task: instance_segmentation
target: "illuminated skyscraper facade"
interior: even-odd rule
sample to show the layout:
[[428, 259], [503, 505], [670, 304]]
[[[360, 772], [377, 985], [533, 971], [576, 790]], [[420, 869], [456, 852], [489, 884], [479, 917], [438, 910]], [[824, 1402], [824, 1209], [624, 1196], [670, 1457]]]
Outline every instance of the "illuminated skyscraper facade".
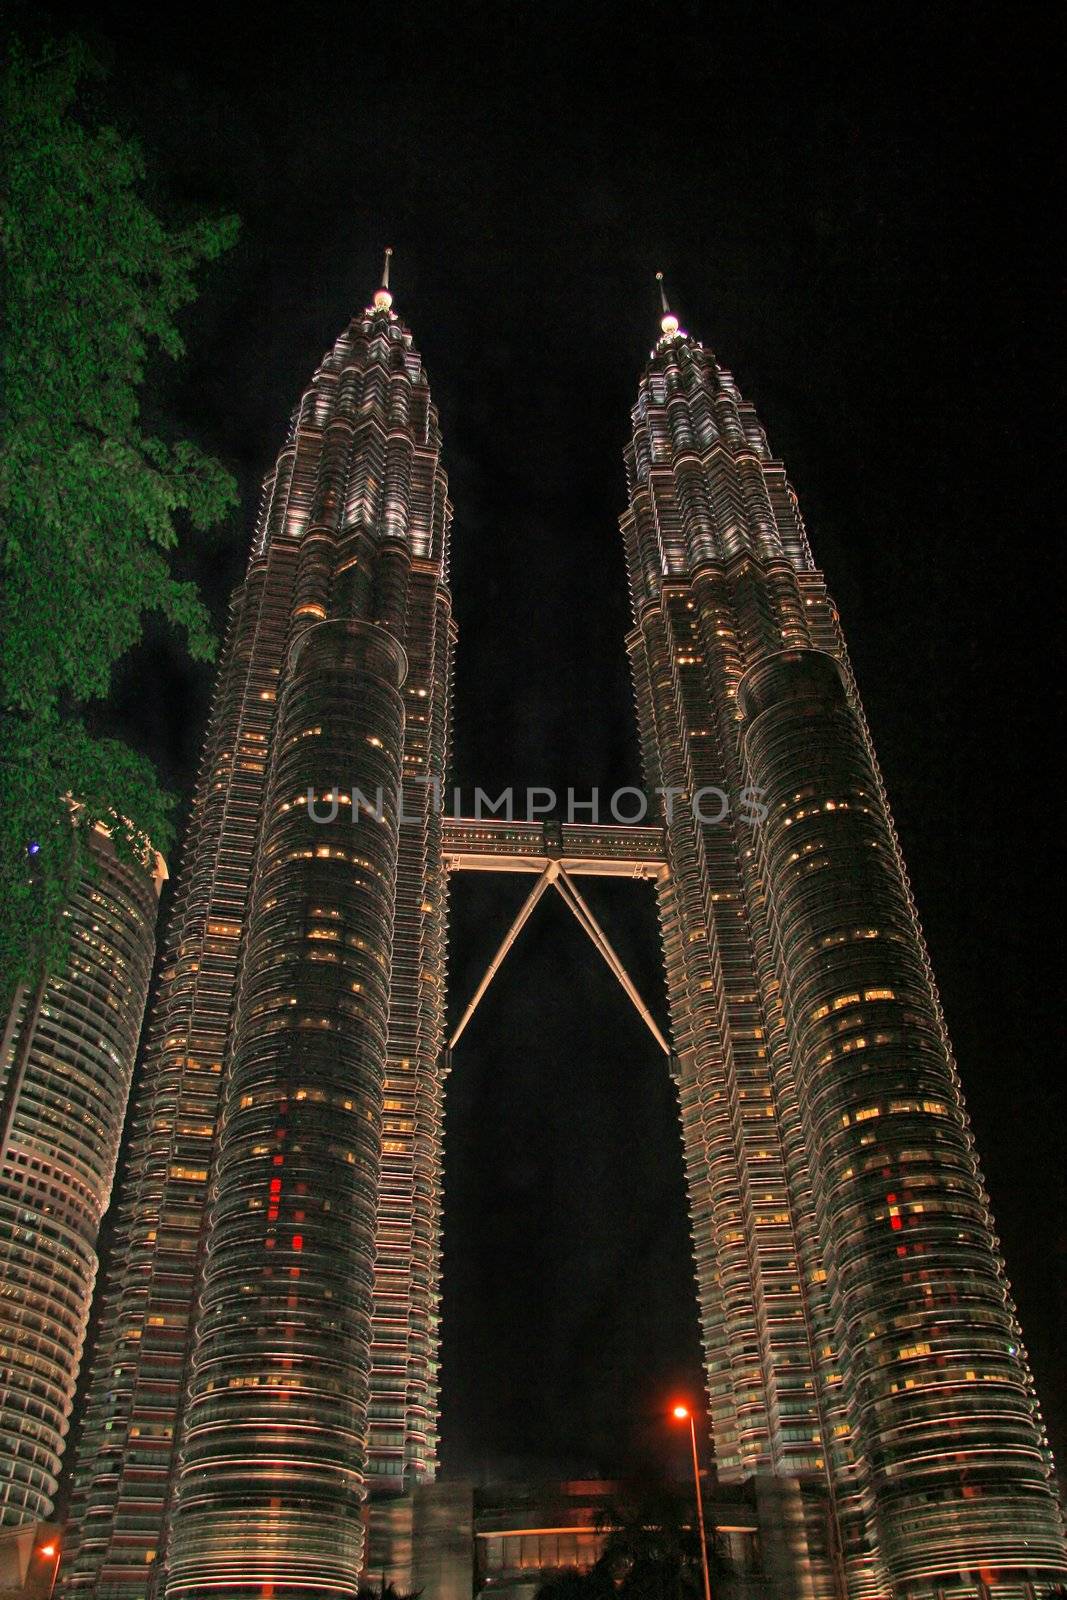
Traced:
[[[810, 553], [795, 497], [754, 413], [715, 358], [681, 330], [665, 304], [661, 335], [640, 385], [627, 461], [630, 503], [622, 522], [635, 625], [628, 640], [648, 786], [663, 791], [669, 871], [659, 893], [715, 1458], [724, 1482], [767, 1472], [825, 1486], [829, 1590], [854, 1596], [1024, 1595], [1027, 1585], [1065, 1572], [1064, 1546], [1044, 1435], [931, 971], [834, 605]], [[753, 827], [738, 819], [745, 790], [757, 793], [767, 818]]]
[[265, 492], [246, 578], [235, 595], [148, 1047], [75, 1480], [62, 1592], [95, 1600], [292, 1600], [355, 1595], [362, 1556], [362, 1498], [425, 1484], [435, 1475], [447, 867], [536, 872], [561, 891], [609, 961], [620, 964], [567, 873], [627, 869], [657, 882], [718, 1477], [788, 1511], [797, 1595], [862, 1600], [1021, 1600], [1066, 1565], [1044, 1438], [930, 970], [841, 634], [782, 467], [730, 377], [668, 312], [640, 388], [627, 460], [630, 500], [622, 525], [635, 620], [629, 643], [648, 791], [660, 791], [661, 828], [530, 827], [441, 820], [436, 786], [447, 772], [453, 628], [447, 584], [448, 502], [437, 421], [421, 362], [384, 286], [328, 352], [301, 401]]
[[120, 858], [104, 828], [97, 826], [86, 833], [91, 869], [81, 876], [65, 908], [69, 944], [63, 967], [38, 987], [20, 986], [13, 999], [0, 1046], [0, 1526], [14, 1527], [47, 1521], [52, 1511], [97, 1270], [96, 1247], [101, 1219], [109, 1201], [154, 956], [158, 898], [167, 869], [154, 854], [145, 864]]
[[439, 812], [428, 777], [446, 766], [453, 629], [446, 579], [450, 512], [437, 421], [421, 362], [384, 286], [328, 352], [302, 399], [264, 495], [246, 579], [237, 591], [210, 723], [139, 1100], [74, 1489], [65, 1591], [105, 1600], [159, 1593], [174, 1595], [353, 1594], [362, 1552], [361, 1502], [367, 1483], [397, 1488], [432, 1472], [436, 1446], [441, 1104], [445, 907]]

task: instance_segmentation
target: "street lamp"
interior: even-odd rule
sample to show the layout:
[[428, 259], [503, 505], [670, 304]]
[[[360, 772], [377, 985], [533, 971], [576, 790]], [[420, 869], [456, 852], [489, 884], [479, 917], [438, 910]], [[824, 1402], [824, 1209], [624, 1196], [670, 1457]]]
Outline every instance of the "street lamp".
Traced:
[[54, 1592], [62, 1555], [62, 1548], [57, 1540], [52, 1540], [36, 1548], [36, 1554], [39, 1558], [53, 1563], [48, 1592], [49, 1600]]
[[680, 1403], [673, 1405], [671, 1415], [677, 1421], [688, 1421], [690, 1431], [693, 1474], [699, 1530], [700, 1547], [704, 1594], [704, 1600], [712, 1600], [707, 1549], [707, 1543], [697, 1448], [694, 1416], [687, 1405]]

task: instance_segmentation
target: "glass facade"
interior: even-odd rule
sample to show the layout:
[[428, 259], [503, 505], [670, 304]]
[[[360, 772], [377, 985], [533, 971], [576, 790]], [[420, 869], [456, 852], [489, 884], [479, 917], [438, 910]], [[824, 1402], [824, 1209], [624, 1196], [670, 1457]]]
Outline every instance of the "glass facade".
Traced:
[[158, 896], [167, 871], [160, 857], [141, 864], [120, 859], [105, 830], [98, 826], [87, 833], [91, 870], [82, 875], [63, 913], [70, 925], [66, 965], [36, 991], [22, 987], [15, 995], [0, 1047], [0, 1527], [45, 1523], [51, 1515], [98, 1266], [96, 1247], [101, 1220], [109, 1201], [154, 955]]
[[399, 1491], [432, 1475], [436, 1454], [440, 1177], [446, 886], [432, 776], [446, 767], [454, 628], [446, 582], [450, 506], [440, 459], [440, 435], [422, 364], [384, 289], [335, 342], [302, 399], [262, 500], [247, 577], [235, 594], [150, 1035], [143, 1089], [134, 1110], [133, 1147], [76, 1469], [63, 1592], [103, 1600], [142, 1600], [147, 1594], [253, 1596], [354, 1594], [363, 1546], [359, 1507], [368, 1485]]
[[[835, 608], [814, 565], [794, 496], [755, 416], [726, 371], [669, 316], [641, 383], [627, 458], [630, 502], [622, 521], [635, 624], [629, 639], [647, 782], [670, 793], [664, 812], [670, 873], [659, 889], [715, 1457], [721, 1482], [769, 1472], [824, 1486], [832, 1517], [824, 1591], [856, 1597], [1014, 1596], [1067, 1571], [1048, 1451], [932, 976]], [[723, 810], [712, 789], [759, 803], [764, 819], [750, 824]]]

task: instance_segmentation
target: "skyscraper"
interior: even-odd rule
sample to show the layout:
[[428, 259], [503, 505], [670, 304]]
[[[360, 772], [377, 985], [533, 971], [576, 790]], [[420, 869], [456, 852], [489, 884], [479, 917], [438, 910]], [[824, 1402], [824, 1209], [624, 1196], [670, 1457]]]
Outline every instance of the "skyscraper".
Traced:
[[[448, 498], [424, 368], [384, 285], [327, 354], [301, 401], [265, 492], [246, 578], [235, 595], [140, 1094], [76, 1477], [64, 1593], [108, 1600], [352, 1596], [360, 1567], [362, 1495], [426, 1483], [435, 1473], [446, 883], [437, 791], [447, 766], [453, 629], [447, 585]], [[1030, 1583], [1067, 1570], [1043, 1434], [932, 978], [840, 630], [782, 467], [729, 376], [665, 307], [661, 334], [641, 383], [627, 458], [630, 502], [622, 523], [635, 620], [629, 642], [648, 791], [658, 791], [661, 830], [448, 824], [448, 862], [538, 872], [564, 892], [570, 858], [616, 871], [630, 861], [658, 885], [716, 1465], [724, 1483], [781, 1484], [809, 1521], [789, 1536], [806, 1547], [808, 1593], [859, 1600], [1020, 1600]], [[613, 962], [614, 954], [571, 884], [572, 909]]]
[[103, 1600], [161, 1589], [151, 1570], [165, 1549], [169, 1595], [244, 1595], [353, 1592], [361, 1557], [363, 1484], [408, 1481], [433, 1471], [437, 1417], [436, 1334], [445, 908], [439, 813], [428, 777], [446, 766], [453, 626], [446, 580], [450, 512], [436, 415], [413, 339], [392, 311], [387, 281], [327, 354], [294, 414], [288, 438], [265, 488], [247, 575], [237, 591], [209, 727], [135, 1122], [74, 1491], [66, 1590]]
[[69, 940], [64, 966], [37, 987], [20, 986], [12, 1000], [0, 1047], [0, 1526], [13, 1527], [44, 1521], [51, 1517], [97, 1270], [96, 1246], [101, 1219], [109, 1200], [154, 956], [158, 898], [167, 869], [157, 854], [140, 863], [121, 858], [100, 824], [85, 834], [92, 870], [82, 873], [64, 910]]
[[[835, 608], [810, 552], [795, 496], [755, 414], [716, 359], [683, 331], [664, 301], [661, 334], [640, 385], [626, 461], [630, 502], [622, 523], [635, 626], [628, 639], [647, 783], [663, 793], [669, 870], [659, 892], [715, 1457], [723, 1481], [769, 1472], [826, 1484], [835, 1583], [851, 1596], [1017, 1595], [1023, 1582], [1065, 1572], [1064, 1549], [1044, 1435], [930, 967]], [[755, 790], [767, 817], [755, 827], [739, 822], [736, 797]]]

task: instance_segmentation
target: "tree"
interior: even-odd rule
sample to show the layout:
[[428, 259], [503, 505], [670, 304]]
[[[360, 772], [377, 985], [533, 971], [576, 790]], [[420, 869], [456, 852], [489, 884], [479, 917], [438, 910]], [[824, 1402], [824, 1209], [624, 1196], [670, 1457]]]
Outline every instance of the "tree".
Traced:
[[[31, 57], [15, 40], [0, 85], [5, 190], [0, 201], [0, 236], [5, 256], [5, 319], [0, 358], [5, 410], [0, 449], [0, 966], [5, 986], [35, 978], [62, 956], [61, 911], [73, 876], [87, 865], [83, 827], [103, 819], [126, 854], [170, 845], [172, 803], [145, 757], [118, 741], [94, 737], [82, 713], [87, 703], [108, 696], [114, 663], [140, 638], [147, 613], [156, 612], [184, 631], [192, 656], [209, 660], [215, 651], [208, 617], [194, 586], [175, 577], [171, 564], [180, 521], [205, 530], [236, 502], [236, 485], [221, 466], [188, 440], [165, 441], [144, 431], [140, 400], [149, 360], [159, 353], [176, 360], [184, 350], [175, 315], [196, 296], [195, 270], [229, 246], [237, 235], [235, 218], [217, 218], [171, 229], [154, 213], [141, 194], [146, 169], [138, 146], [111, 127], [90, 126], [79, 101], [80, 84], [97, 70], [83, 44], [70, 39]], [[71, 827], [71, 800], [78, 803], [82, 829]]]
[[537, 1600], [609, 1600], [616, 1595], [624, 1600], [698, 1600], [702, 1590], [698, 1536], [688, 1524], [682, 1510], [672, 1498], [662, 1495], [606, 1510], [597, 1524], [604, 1541], [598, 1562], [584, 1573], [566, 1572], [542, 1587]]
[[606, 1535], [601, 1560], [613, 1577], [620, 1593], [630, 1600], [694, 1600], [702, 1593], [699, 1534], [692, 1528], [680, 1504], [671, 1497], [663, 1494], [609, 1511], [601, 1522]]

